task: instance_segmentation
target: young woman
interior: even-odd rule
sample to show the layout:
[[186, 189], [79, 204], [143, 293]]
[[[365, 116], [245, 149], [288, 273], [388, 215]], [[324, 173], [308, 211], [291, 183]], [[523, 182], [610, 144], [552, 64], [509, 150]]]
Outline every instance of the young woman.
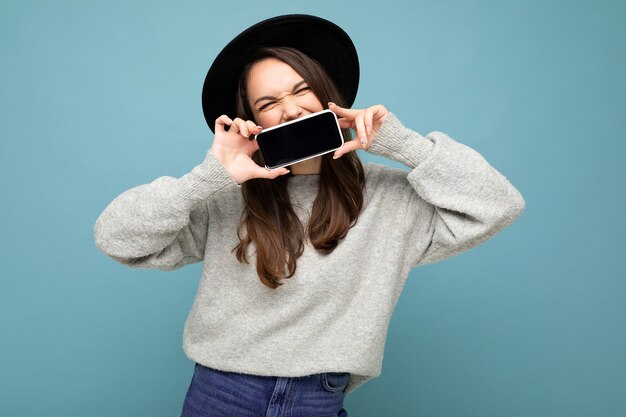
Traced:
[[[295, 416], [348, 415], [343, 405], [345, 395], [380, 374], [388, 323], [411, 268], [445, 259], [480, 244], [514, 221], [526, 206], [521, 194], [477, 152], [437, 130], [424, 136], [409, 129], [382, 105], [351, 110], [358, 86], [358, 58], [348, 35], [331, 22], [312, 16], [288, 14], [263, 21], [241, 33], [223, 49], [208, 72], [203, 91], [203, 110], [215, 137], [202, 163], [180, 178], [162, 177], [124, 192], [111, 202], [95, 223], [97, 248], [121, 263], [133, 267], [172, 270], [194, 262], [205, 262], [202, 278], [184, 330], [184, 351], [196, 366], [183, 406], [183, 416], [284, 415]], [[338, 115], [347, 142], [336, 151], [280, 169], [267, 170], [262, 165], [254, 135], [266, 128], [328, 108]], [[362, 165], [355, 151], [360, 149], [404, 163], [410, 172], [375, 164]]]

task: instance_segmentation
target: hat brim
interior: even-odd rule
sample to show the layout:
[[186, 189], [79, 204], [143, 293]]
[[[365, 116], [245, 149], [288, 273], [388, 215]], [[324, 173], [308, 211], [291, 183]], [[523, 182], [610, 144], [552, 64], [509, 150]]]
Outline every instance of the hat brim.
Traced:
[[216, 119], [223, 114], [236, 117], [236, 93], [241, 72], [252, 59], [258, 48], [282, 46], [294, 48], [317, 60], [332, 78], [341, 93], [346, 105], [350, 107], [356, 98], [359, 81], [359, 64], [356, 49], [350, 37], [340, 27], [329, 21], [315, 16], [296, 14], [274, 17], [260, 22], [246, 29], [225, 46], [215, 59], [206, 76], [202, 92], [202, 102], [203, 112], [208, 125], [213, 132]]

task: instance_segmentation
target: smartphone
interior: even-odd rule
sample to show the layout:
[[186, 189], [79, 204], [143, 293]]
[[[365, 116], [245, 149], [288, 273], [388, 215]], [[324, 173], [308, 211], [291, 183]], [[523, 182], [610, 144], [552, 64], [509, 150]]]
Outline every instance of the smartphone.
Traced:
[[255, 135], [265, 166], [268, 170], [287, 166], [331, 152], [342, 146], [344, 141], [336, 115], [328, 109], [268, 128]]

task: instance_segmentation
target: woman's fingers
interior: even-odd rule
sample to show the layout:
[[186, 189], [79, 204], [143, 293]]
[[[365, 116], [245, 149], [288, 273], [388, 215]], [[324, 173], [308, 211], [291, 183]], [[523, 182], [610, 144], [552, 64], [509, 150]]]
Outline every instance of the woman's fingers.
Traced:
[[372, 107], [366, 109], [364, 115], [364, 119], [365, 127], [368, 138], [372, 135], [374, 114], [372, 108]]
[[333, 103], [329, 103], [329, 108], [339, 116], [338, 122], [341, 128], [350, 128], [356, 131], [356, 137], [335, 151], [334, 156], [335, 160], [344, 154], [359, 149], [369, 149], [375, 137], [376, 133], [385, 120], [389, 112], [383, 105], [376, 105], [360, 110], [342, 108]]
[[249, 135], [248, 134], [249, 139], [252, 139], [252, 135], [255, 135], [261, 132], [262, 128], [262, 127], [257, 125], [252, 121], [248, 120], [247, 122], [246, 120], [246, 125]]
[[347, 128], [352, 128], [353, 126], [353, 121], [343, 118], [339, 118], [338, 121], [340, 128], [344, 129]]
[[359, 139], [354, 139], [344, 143], [340, 148], [336, 149], [334, 153], [333, 158], [336, 159], [340, 157], [349, 152], [357, 150], [362, 148], [362, 144], [361, 146]]
[[331, 102], [329, 104], [329, 108], [339, 116], [342, 116], [338, 120], [340, 128], [350, 128], [356, 130], [356, 137], [350, 141], [346, 142], [338, 149], [334, 153], [333, 158], [336, 159], [349, 152], [361, 149], [368, 149], [368, 139], [369, 133], [367, 128], [367, 124], [372, 122], [367, 121], [366, 118], [369, 117], [367, 112], [363, 110], [351, 109], [345, 109]]
[[249, 156], [251, 157], [255, 152], [259, 150], [259, 146], [255, 136], [254, 138], [250, 137], [252, 138], [249, 138], [249, 144], [248, 144], [250, 151]]
[[357, 131], [357, 136], [363, 147], [367, 147], [367, 141], [371, 128], [367, 130], [367, 123], [372, 124], [364, 119], [368, 114], [366, 110], [354, 109], [347, 109], [339, 106], [332, 102], [329, 102], [329, 109], [340, 117], [338, 120], [340, 128], [351, 128]]
[[233, 120], [233, 126], [234, 126], [238, 127], [235, 133], [239, 132], [242, 136], [247, 137], [250, 135], [249, 129], [248, 129], [246, 121], [238, 117]]
[[[257, 125], [252, 121], [248, 120], [246, 121], [240, 118], [236, 118], [232, 121], [227, 115], [223, 115], [216, 119], [215, 130], [217, 134], [217, 132], [224, 133], [231, 133], [240, 134], [245, 137], [250, 137], [251, 135], [261, 133], [262, 127]], [[230, 126], [228, 130], [226, 130], [226, 126]]]
[[356, 129], [357, 133], [357, 136], [362, 146], [365, 147], [367, 144], [367, 134], [365, 126], [364, 117], [364, 113], [362, 112], [356, 117], [355, 124]]
[[234, 122], [226, 115], [222, 115], [216, 119], [215, 124], [215, 132], [225, 132], [225, 126], [229, 126]]
[[[231, 119], [225, 115], [216, 118], [215, 127], [216, 139], [213, 144], [211, 151], [225, 167], [233, 179], [240, 184], [252, 178], [261, 178], [272, 179], [290, 172], [287, 168], [281, 168], [270, 170], [259, 166], [252, 158], [253, 155], [259, 148], [255, 135], [261, 132], [263, 128], [252, 121], [239, 118]], [[242, 141], [240, 137], [245, 137], [249, 139], [248, 141]]]
[[349, 120], [354, 120], [359, 111], [359, 110], [343, 108], [332, 102], [329, 102], [328, 105], [329, 105], [329, 109], [334, 112], [337, 116], [348, 119]]
[[246, 121], [240, 118], [235, 118], [233, 123], [237, 128], [235, 133], [239, 133], [246, 138], [250, 138], [252, 135], [260, 133], [262, 127], [257, 125], [252, 121], [248, 120]]
[[255, 166], [255, 177], [259, 178], [274, 179], [279, 176], [288, 174], [290, 171], [286, 168], [278, 168], [269, 170], [259, 166]]

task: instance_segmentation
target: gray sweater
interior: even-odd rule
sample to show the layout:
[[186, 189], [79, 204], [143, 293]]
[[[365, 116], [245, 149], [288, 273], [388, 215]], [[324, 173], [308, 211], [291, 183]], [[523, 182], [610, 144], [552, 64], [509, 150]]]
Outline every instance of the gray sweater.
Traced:
[[[126, 191], [114, 199], [97, 219], [94, 230], [96, 246], [115, 260], [131, 267], [173, 270], [195, 262], [204, 262], [202, 275], [195, 300], [184, 325], [183, 348], [188, 358], [203, 365], [227, 371], [268, 376], [301, 376], [324, 372], [349, 372], [351, 376], [346, 392], [350, 393], [368, 380], [380, 375], [388, 324], [409, 272], [413, 267], [439, 261], [478, 245], [513, 222], [524, 210], [525, 202], [518, 190], [477, 152], [438, 131], [423, 136], [405, 127], [391, 112], [375, 137], [369, 152], [401, 162], [411, 168], [410, 172], [373, 163], [365, 163], [366, 181], [363, 209], [357, 222], [330, 256], [321, 255], [308, 244], [298, 261], [295, 275], [275, 290], [263, 285], [256, 273], [254, 253], [250, 258], [251, 264], [239, 263], [231, 250], [239, 242], [236, 232], [243, 206], [241, 191], [223, 166], [208, 151], [202, 163], [180, 178], [164, 176]], [[297, 214], [305, 225], [317, 192], [319, 175], [296, 175], [289, 179], [288, 189]]]

